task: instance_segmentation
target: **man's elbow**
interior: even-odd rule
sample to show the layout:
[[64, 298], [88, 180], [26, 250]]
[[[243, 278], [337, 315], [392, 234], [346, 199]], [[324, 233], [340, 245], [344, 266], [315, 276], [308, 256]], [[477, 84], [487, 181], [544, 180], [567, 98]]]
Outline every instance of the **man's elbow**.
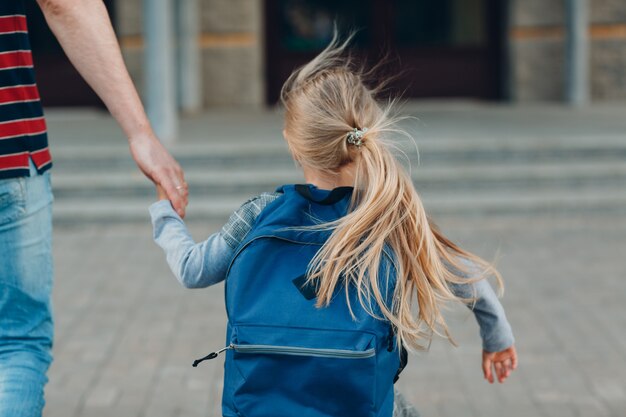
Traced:
[[39, 6], [46, 17], [57, 17], [66, 14], [68, 10], [70, 10], [72, 5], [77, 2], [74, 0], [36, 0]]

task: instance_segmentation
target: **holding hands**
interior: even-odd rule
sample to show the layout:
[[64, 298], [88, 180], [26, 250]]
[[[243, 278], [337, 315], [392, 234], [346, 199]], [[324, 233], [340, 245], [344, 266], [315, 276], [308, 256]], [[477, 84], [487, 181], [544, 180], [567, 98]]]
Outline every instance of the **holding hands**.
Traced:
[[517, 368], [518, 359], [515, 347], [513, 346], [499, 352], [488, 352], [483, 349], [482, 360], [482, 365], [484, 376], [490, 383], [494, 383], [494, 373], [497, 378], [499, 383], [503, 383], [513, 370]]
[[144, 136], [129, 139], [130, 150], [133, 157], [138, 166], [145, 175], [155, 183], [159, 199], [167, 199], [171, 201], [173, 207], [180, 216], [184, 217], [187, 204], [188, 204], [188, 185], [185, 181], [183, 172], [180, 166], [163, 146], [157, 138], [153, 136]]
[[156, 183], [156, 188], [157, 198], [159, 201], [164, 200], [169, 200], [168, 196], [163, 187], [157, 184]]

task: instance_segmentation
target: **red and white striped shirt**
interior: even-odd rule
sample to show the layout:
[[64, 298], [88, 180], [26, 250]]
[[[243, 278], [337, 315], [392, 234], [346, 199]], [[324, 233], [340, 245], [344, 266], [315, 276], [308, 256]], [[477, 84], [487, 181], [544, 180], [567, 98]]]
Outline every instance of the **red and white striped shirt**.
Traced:
[[24, 176], [29, 176], [29, 158], [33, 161], [40, 174], [52, 166], [51, 156], [48, 147], [47, 130], [36, 82], [24, 8], [21, 0], [0, 1], [0, 179]]

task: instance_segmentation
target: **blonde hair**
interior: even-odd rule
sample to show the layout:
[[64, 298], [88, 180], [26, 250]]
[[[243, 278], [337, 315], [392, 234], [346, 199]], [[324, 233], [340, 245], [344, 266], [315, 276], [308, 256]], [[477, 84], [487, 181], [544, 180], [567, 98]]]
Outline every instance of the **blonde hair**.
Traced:
[[[282, 87], [281, 100], [285, 108], [285, 129], [287, 142], [295, 160], [319, 172], [336, 173], [347, 164], [354, 163], [355, 171], [354, 189], [349, 210], [345, 216], [322, 226], [333, 230], [330, 236], [311, 262], [309, 278], [318, 288], [317, 306], [322, 307], [330, 303], [338, 285], [344, 285], [347, 300], [350, 287], [356, 288], [361, 305], [373, 316], [372, 299], [376, 302], [379, 311], [394, 327], [399, 342], [410, 350], [423, 349], [422, 340], [431, 341], [433, 333], [445, 336], [454, 344], [441, 313], [443, 302], [458, 299], [451, 290], [453, 284], [466, 284], [494, 274], [501, 288], [501, 277], [491, 264], [457, 246], [449, 240], [430, 222], [410, 177], [390, 150], [390, 137], [400, 131], [396, 126], [398, 118], [392, 115], [393, 101], [383, 107], [376, 101], [377, 89], [366, 87], [364, 69], [356, 67], [354, 60], [345, 53], [350, 37], [345, 42], [338, 42], [337, 34], [326, 49], [310, 62], [293, 73]], [[386, 302], [389, 277], [380, 277], [379, 269], [388, 248], [391, 253], [396, 276], [392, 303]], [[355, 129], [366, 129], [361, 147], [347, 143], [347, 135]]]

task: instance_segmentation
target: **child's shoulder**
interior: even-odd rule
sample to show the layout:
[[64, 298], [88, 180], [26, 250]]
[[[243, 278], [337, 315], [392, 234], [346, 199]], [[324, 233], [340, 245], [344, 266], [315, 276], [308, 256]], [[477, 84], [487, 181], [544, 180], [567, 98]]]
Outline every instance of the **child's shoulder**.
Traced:
[[245, 201], [230, 217], [227, 223], [222, 227], [221, 234], [229, 245], [234, 248], [242, 241], [251, 229], [257, 218], [263, 209], [282, 195], [280, 192], [264, 192]]
[[243, 203], [237, 211], [238, 212], [247, 210], [254, 212], [258, 210], [260, 214], [260, 211], [283, 194], [282, 192], [275, 191], [273, 192], [264, 192], [256, 196], [249, 199]]

